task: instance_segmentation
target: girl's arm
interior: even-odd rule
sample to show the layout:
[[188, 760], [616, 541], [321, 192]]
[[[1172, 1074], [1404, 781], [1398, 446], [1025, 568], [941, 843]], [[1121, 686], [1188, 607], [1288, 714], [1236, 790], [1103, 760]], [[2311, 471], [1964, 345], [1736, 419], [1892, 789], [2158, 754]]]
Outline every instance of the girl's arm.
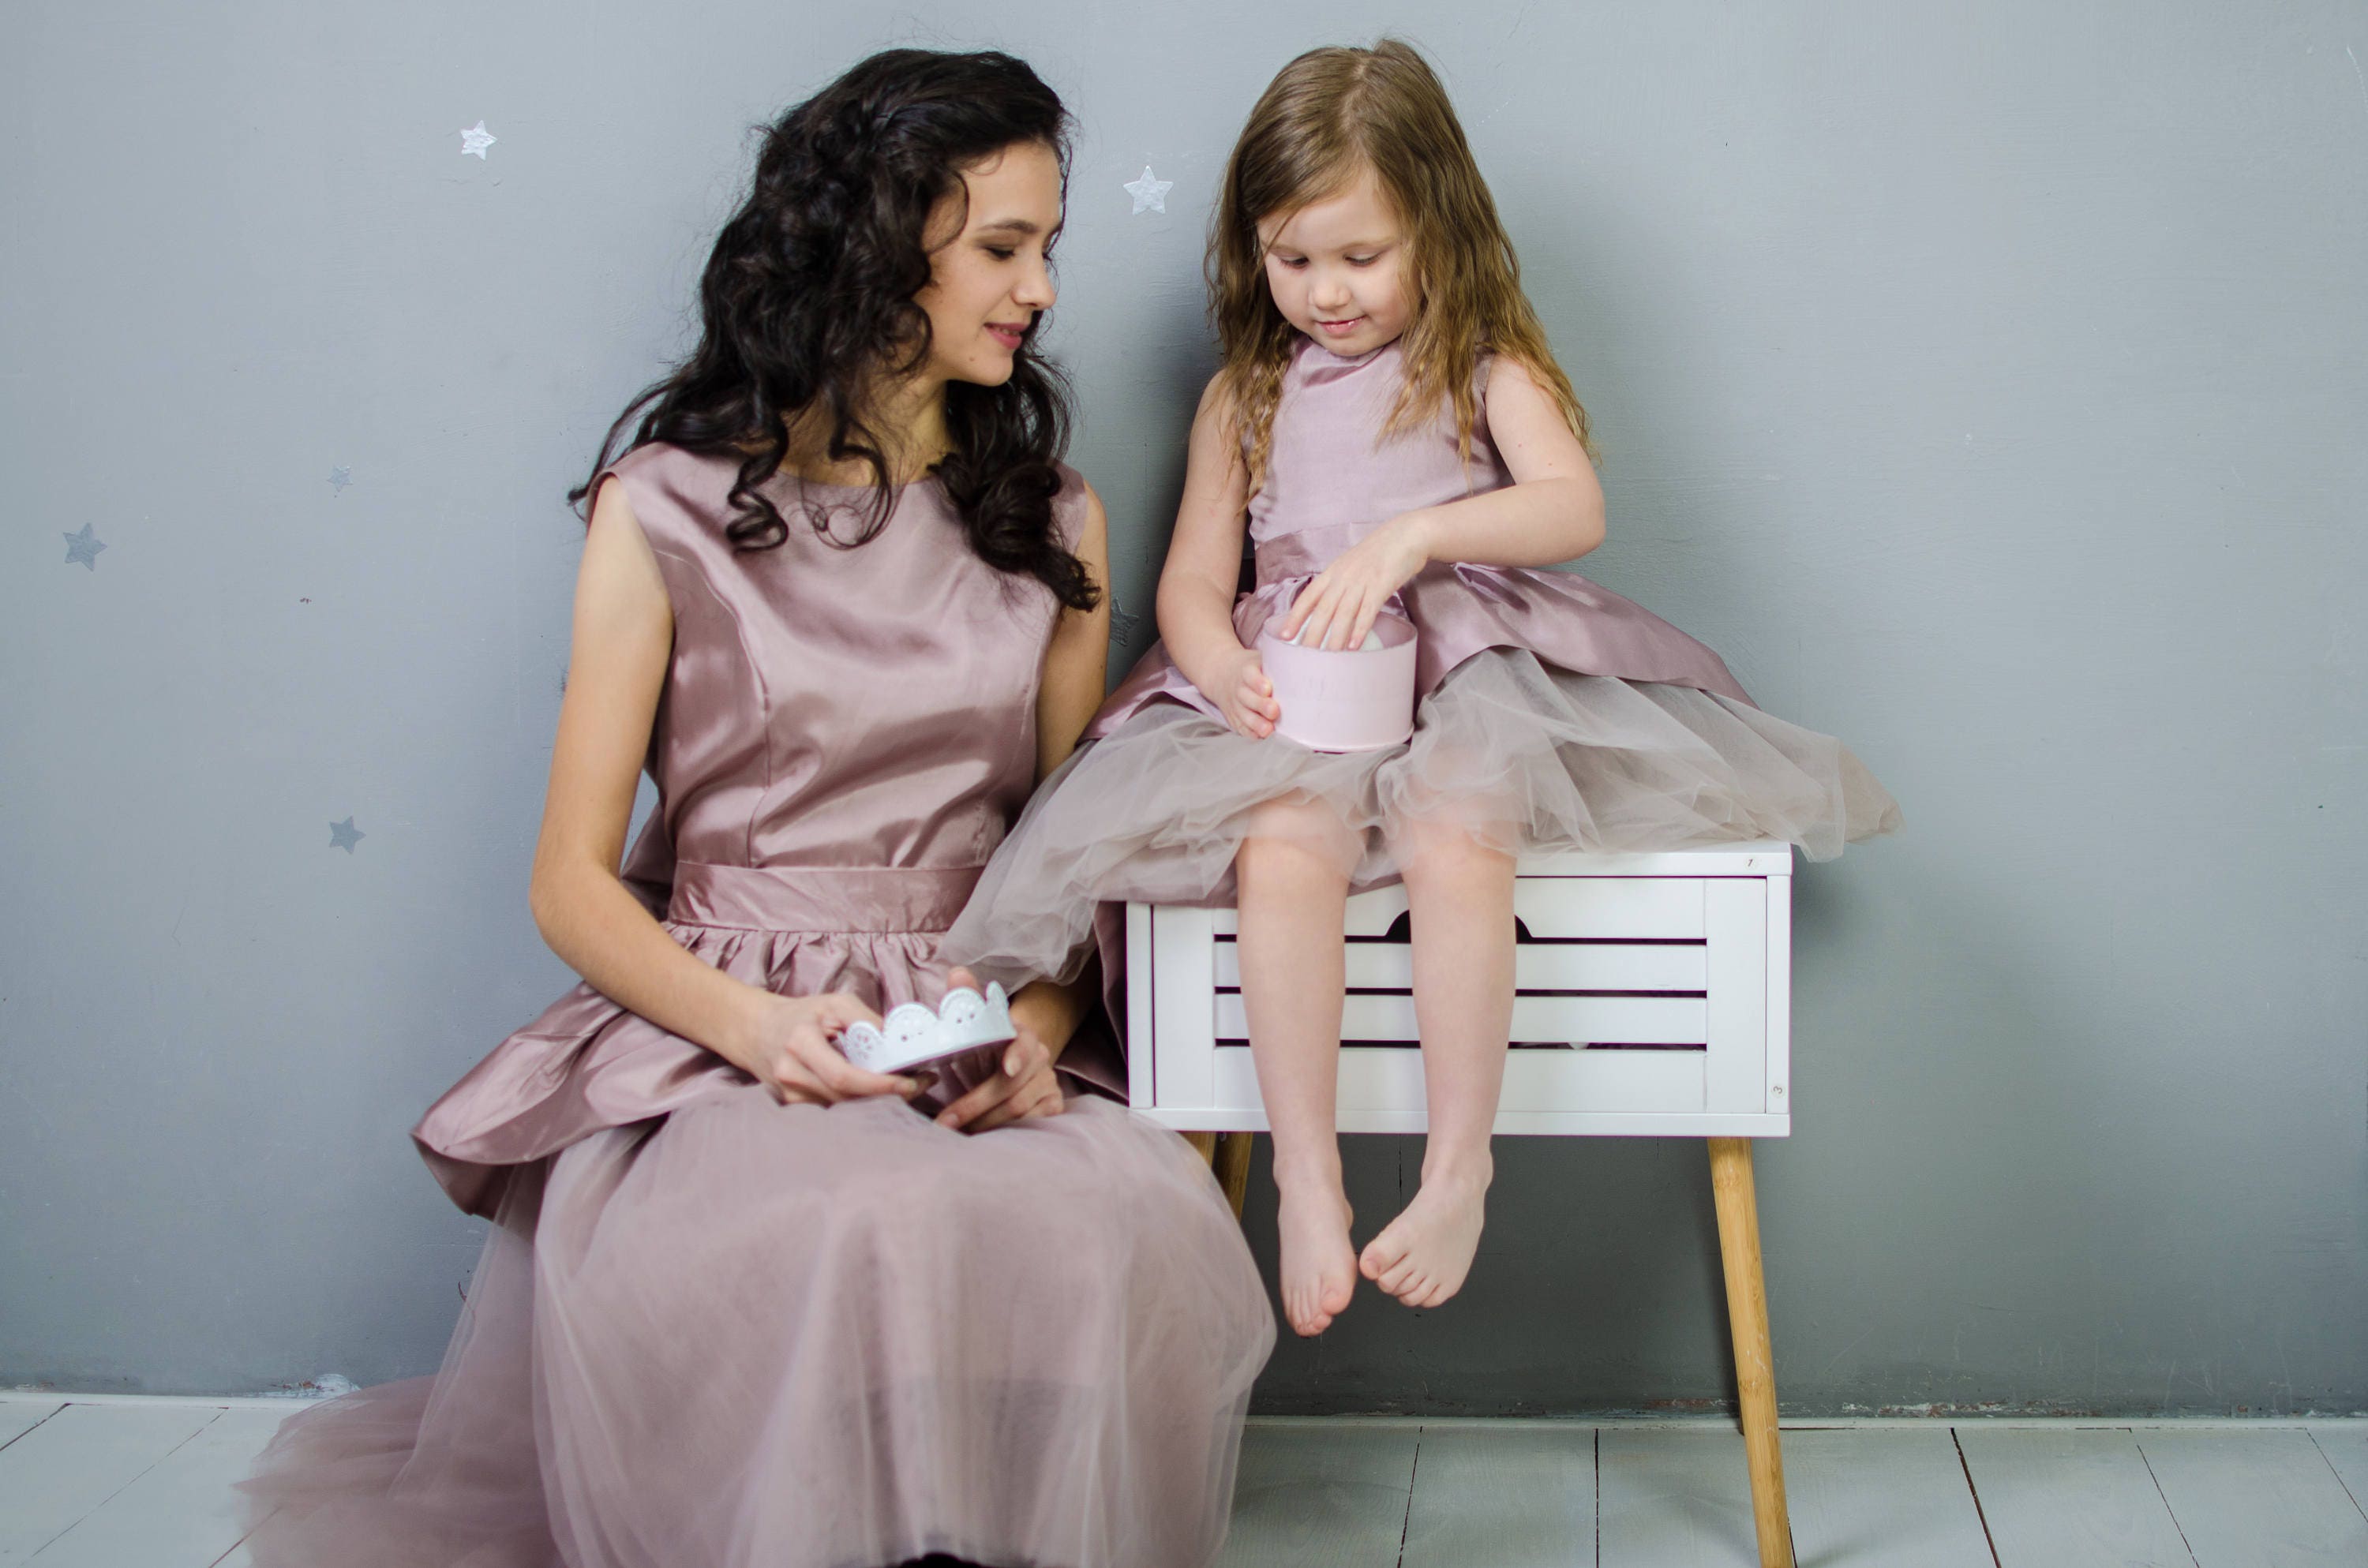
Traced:
[[829, 1031], [875, 1013], [849, 995], [785, 998], [730, 977], [683, 949], [624, 886], [618, 873], [635, 793], [670, 655], [674, 623], [663, 578], [620, 483], [602, 484], [595, 500], [576, 588], [571, 656], [529, 896], [538, 927], [552, 950], [598, 990], [636, 1014], [731, 1061], [791, 1099], [832, 1100], [860, 1095], [917, 1092], [913, 1081], [861, 1072], [828, 1043]]
[[1230, 398], [1219, 376], [1204, 391], [1190, 433], [1185, 489], [1156, 595], [1156, 619], [1166, 652], [1189, 680], [1223, 710], [1232, 728], [1254, 737], [1269, 733], [1280, 710], [1255, 653], [1242, 646], [1232, 619], [1239, 579], [1249, 482]]
[[[1100, 596], [1090, 611], [1064, 608], [1048, 647], [1037, 705], [1039, 782], [1069, 756], [1104, 696], [1110, 621], [1106, 513], [1099, 497], [1088, 483], [1086, 488], [1086, 522], [1076, 551]], [[940, 1124], [978, 1132], [1025, 1116], [1057, 1110], [1061, 1099], [1050, 1071], [1095, 1002], [1099, 989], [1098, 971], [1092, 967], [1068, 986], [1040, 980], [1024, 986], [1010, 1000], [1010, 1014], [1022, 1033], [1007, 1051], [1002, 1071], [985, 1080], [939, 1115]], [[957, 983], [975, 980], [964, 970], [953, 975]]]
[[1334, 648], [1360, 642], [1385, 599], [1432, 562], [1542, 567], [1575, 559], [1599, 547], [1605, 536], [1603, 496], [1591, 463], [1555, 401], [1520, 363], [1500, 357], [1493, 362], [1486, 395], [1489, 431], [1514, 483], [1499, 489], [1403, 514], [1349, 550], [1304, 589], [1278, 631], [1287, 638], [1312, 625], [1311, 642]]

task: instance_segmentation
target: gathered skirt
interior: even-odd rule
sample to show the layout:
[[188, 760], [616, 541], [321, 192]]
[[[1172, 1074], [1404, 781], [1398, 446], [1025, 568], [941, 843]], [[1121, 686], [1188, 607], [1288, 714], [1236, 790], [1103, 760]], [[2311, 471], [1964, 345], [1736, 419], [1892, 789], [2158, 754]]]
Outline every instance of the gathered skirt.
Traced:
[[1411, 739], [1395, 747], [1355, 753], [1319, 753], [1276, 734], [1252, 740], [1183, 700], [1146, 701], [1050, 776], [993, 858], [941, 945], [944, 955], [1008, 984], [1041, 976], [1074, 979], [1094, 946], [1096, 904], [1133, 900], [1181, 905], [1231, 903], [1235, 854], [1250, 834], [1299, 836], [1337, 861], [1355, 891], [1395, 881], [1401, 834], [1411, 824], [1450, 824], [1507, 854], [1671, 849], [1757, 839], [1793, 842], [1813, 860], [1838, 856], [1845, 843], [1897, 829], [1901, 813], [1891, 796], [1841, 742], [1768, 714], [1740, 698], [1672, 683], [1570, 674], [1522, 649], [1497, 646], [1463, 660], [1420, 701]]
[[[434, 1376], [364, 1389], [292, 1415], [243, 1485], [259, 1568], [879, 1568], [937, 1552], [998, 1568], [1205, 1567], [1223, 1543], [1250, 1386], [1274, 1343], [1273, 1312], [1246, 1242], [1206, 1164], [1177, 1135], [1095, 1094], [1075, 1094], [1062, 1114], [965, 1134], [893, 1097], [786, 1107], [747, 1074], [584, 986], [506, 1041], [430, 1110], [416, 1136], [457, 1202], [495, 1221], [441, 1368]], [[749, 923], [793, 901], [842, 909], [862, 890], [885, 927], [968, 889], [921, 874], [683, 866], [667, 929], [711, 964], [789, 995], [846, 986], [882, 1007], [942, 988], [934, 930], [763, 931]]]

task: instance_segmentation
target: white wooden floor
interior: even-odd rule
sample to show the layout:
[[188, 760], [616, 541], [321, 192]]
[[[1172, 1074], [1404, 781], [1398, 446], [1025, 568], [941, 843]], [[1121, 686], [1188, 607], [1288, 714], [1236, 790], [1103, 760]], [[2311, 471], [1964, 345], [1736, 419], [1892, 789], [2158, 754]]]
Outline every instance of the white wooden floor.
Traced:
[[[1782, 1444], [1801, 1568], [2248, 1568], [2311, 1564], [2368, 1565], [2368, 1422], [2275, 1423], [1880, 1423], [1786, 1428]], [[1685, 1568], [1756, 1564], [1741, 1438], [1706, 1423], [1418, 1422], [1349, 1419], [1254, 1421], [1246, 1437], [1225, 1568]], [[141, 1402], [0, 1394], [0, 1563], [37, 1562], [44, 1568], [243, 1568], [232, 1486], [290, 1407], [281, 1402]]]

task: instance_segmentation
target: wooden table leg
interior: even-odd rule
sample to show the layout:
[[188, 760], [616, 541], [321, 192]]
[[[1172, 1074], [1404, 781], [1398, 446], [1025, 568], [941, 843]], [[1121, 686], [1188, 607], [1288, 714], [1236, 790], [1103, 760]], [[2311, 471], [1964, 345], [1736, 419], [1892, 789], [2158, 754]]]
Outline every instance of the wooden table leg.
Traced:
[[1212, 1163], [1215, 1173], [1230, 1202], [1236, 1221], [1242, 1217], [1249, 1177], [1253, 1134], [1247, 1131], [1232, 1131], [1223, 1135]]
[[1749, 1139], [1713, 1138], [1708, 1141], [1743, 1434], [1746, 1443], [1760, 1568], [1795, 1568], [1785, 1495]]

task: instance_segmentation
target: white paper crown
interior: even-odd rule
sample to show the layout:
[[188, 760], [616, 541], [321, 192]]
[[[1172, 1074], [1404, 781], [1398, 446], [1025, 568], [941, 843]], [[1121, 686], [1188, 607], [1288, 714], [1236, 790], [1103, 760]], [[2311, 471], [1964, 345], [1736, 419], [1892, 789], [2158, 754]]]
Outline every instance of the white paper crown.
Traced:
[[937, 1010], [916, 1001], [900, 1005], [885, 1015], [884, 1029], [860, 1021], [843, 1028], [837, 1042], [850, 1062], [870, 1072], [891, 1073], [975, 1047], [1008, 1040], [1016, 1037], [1003, 986], [990, 982], [984, 994], [964, 986], [949, 989]]

